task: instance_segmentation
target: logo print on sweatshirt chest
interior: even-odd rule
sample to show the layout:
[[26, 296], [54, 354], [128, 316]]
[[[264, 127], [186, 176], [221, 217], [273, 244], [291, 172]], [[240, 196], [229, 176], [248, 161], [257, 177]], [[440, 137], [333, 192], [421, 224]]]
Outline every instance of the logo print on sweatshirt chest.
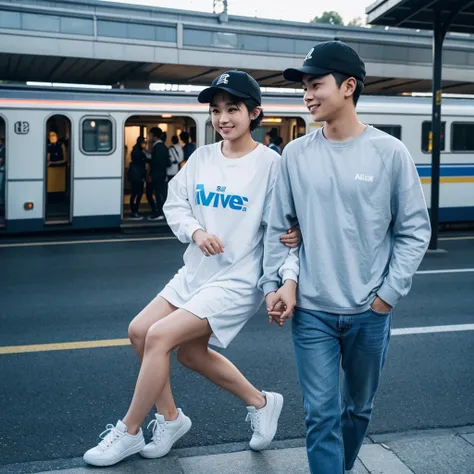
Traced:
[[368, 182], [374, 182], [374, 176], [357, 173], [355, 176], [354, 180], [356, 180]]
[[204, 184], [196, 184], [196, 205], [208, 207], [228, 209], [246, 212], [249, 199], [247, 197], [236, 194], [230, 194], [226, 193], [226, 186], [217, 186], [216, 191], [206, 192]]

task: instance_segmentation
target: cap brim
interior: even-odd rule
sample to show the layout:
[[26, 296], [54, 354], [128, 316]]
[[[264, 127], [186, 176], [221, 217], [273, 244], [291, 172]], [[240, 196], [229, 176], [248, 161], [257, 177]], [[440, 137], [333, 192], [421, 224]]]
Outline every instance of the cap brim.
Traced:
[[283, 76], [286, 80], [294, 82], [302, 82], [304, 75], [320, 76], [324, 76], [330, 74], [332, 70], [325, 69], [312, 66], [304, 66], [300, 68], [291, 68], [287, 69], [283, 72]]
[[245, 99], [249, 99], [253, 98], [249, 95], [225, 86], [212, 86], [207, 88], [200, 92], [198, 96], [198, 101], [201, 103], [210, 103], [217, 92], [221, 92], [224, 91], [237, 97]]

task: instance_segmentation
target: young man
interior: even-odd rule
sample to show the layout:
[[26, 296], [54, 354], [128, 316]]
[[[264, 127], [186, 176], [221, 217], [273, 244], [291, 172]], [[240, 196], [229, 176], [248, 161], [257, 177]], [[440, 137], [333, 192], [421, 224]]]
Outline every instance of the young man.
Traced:
[[[275, 183], [265, 247], [264, 274], [259, 283], [265, 292], [270, 318], [282, 326], [296, 305], [292, 322], [294, 346], [299, 380], [303, 392], [307, 432], [307, 451], [311, 472], [315, 474], [339, 474], [352, 469], [367, 430], [389, 342], [392, 308], [409, 292], [412, 278], [426, 251], [430, 236], [430, 224], [425, 201], [415, 165], [406, 147], [399, 140], [359, 121], [355, 110], [365, 76], [365, 64], [352, 48], [342, 42], [332, 41], [316, 45], [307, 55], [302, 68], [285, 70], [284, 77], [288, 80], [302, 83], [305, 93], [304, 100], [313, 119], [325, 123], [324, 127], [288, 144], [283, 153], [281, 170]], [[288, 279], [281, 288], [278, 272], [288, 252], [278, 239], [297, 217], [304, 238], [299, 251], [300, 271], [297, 292], [295, 282]], [[342, 401], [340, 406], [339, 372], [341, 364], [344, 373]], [[283, 313], [276, 310], [278, 301], [287, 307]]]

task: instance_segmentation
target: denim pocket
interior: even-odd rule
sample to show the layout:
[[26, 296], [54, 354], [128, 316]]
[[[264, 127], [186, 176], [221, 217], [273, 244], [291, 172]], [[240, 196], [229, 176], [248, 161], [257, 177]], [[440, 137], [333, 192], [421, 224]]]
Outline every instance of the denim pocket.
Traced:
[[369, 310], [375, 315], [379, 317], [386, 317], [390, 315], [391, 314], [391, 310], [387, 312], [381, 313], [377, 311], [376, 311], [370, 306]]

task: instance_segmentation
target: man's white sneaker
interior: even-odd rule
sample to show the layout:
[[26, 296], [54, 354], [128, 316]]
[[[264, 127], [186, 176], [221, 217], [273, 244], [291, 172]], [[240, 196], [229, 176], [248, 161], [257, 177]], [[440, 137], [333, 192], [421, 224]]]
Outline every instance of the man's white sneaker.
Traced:
[[119, 420], [116, 425], [108, 424], [105, 431], [100, 436], [103, 440], [95, 447], [89, 450], [84, 454], [83, 458], [86, 463], [95, 466], [110, 466], [115, 464], [126, 458], [139, 452], [144, 448], [145, 444], [141, 428], [137, 435], [132, 435], [127, 432], [127, 427], [123, 422]]
[[266, 404], [261, 410], [251, 406], [247, 408], [248, 412], [246, 421], [250, 420], [253, 434], [249, 444], [251, 449], [257, 451], [265, 449], [272, 441], [276, 433], [278, 425], [278, 421], [283, 405], [283, 396], [277, 393], [267, 392], [262, 392], [266, 398]]
[[146, 458], [160, 458], [169, 453], [174, 443], [189, 431], [192, 425], [191, 419], [184, 414], [181, 409], [178, 409], [178, 416], [176, 420], [170, 421], [166, 421], [163, 415], [159, 414], [155, 414], [155, 419], [150, 422], [148, 426], [152, 432], [152, 441], [145, 446], [140, 452], [140, 455]]

